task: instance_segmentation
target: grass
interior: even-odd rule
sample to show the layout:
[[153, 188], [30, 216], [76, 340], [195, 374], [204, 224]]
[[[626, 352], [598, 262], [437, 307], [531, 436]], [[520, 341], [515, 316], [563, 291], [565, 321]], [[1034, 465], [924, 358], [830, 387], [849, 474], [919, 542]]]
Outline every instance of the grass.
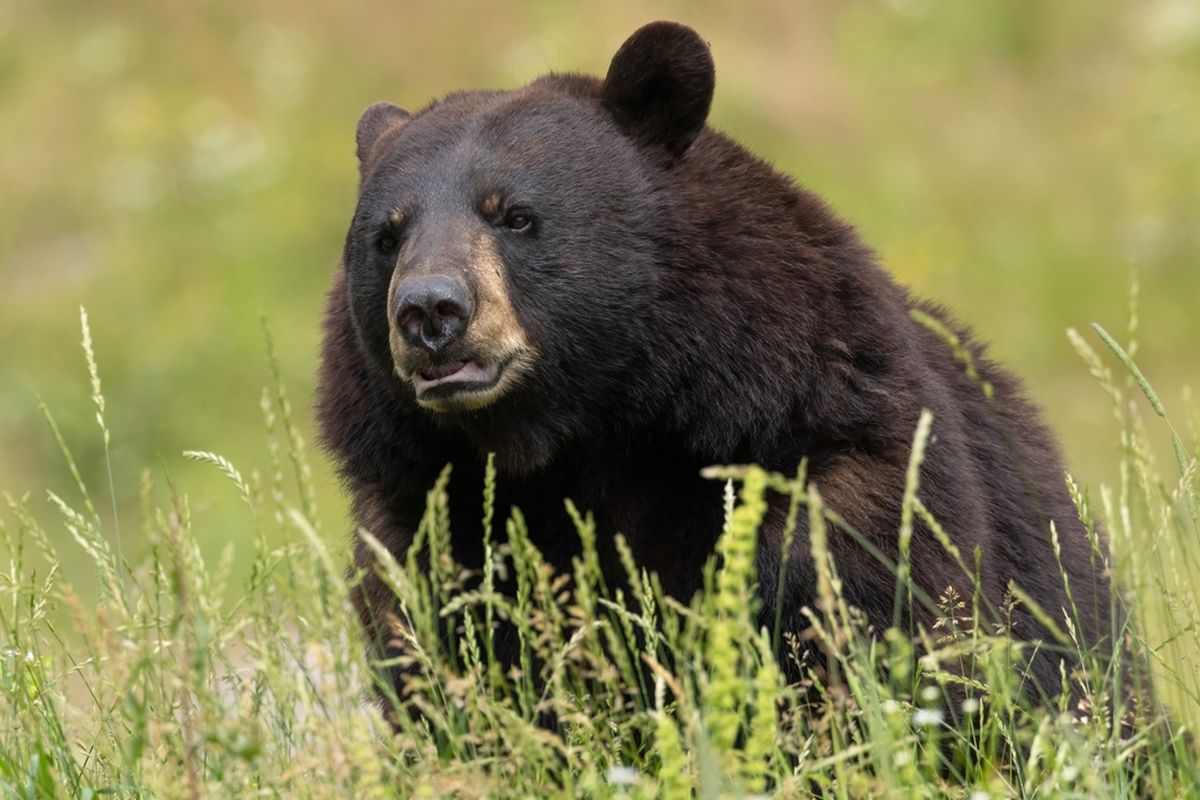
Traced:
[[[938, 624], [911, 637], [892, 629], [873, 636], [844, 597], [828, 539], [851, 532], [803, 475], [772, 474], [755, 467], [713, 467], [710, 477], [727, 481], [726, 524], [700, 593], [686, 604], [663, 595], [655, 576], [640, 569], [618, 538], [627, 576], [623, 587], [606, 585], [595, 549], [599, 532], [587, 514], [569, 505], [583, 547], [570, 575], [554, 575], [528, 536], [520, 510], [494, 507], [494, 471], [482, 487], [455, 485], [448, 470], [432, 488], [413, 551], [393, 555], [377, 547], [382, 576], [400, 598], [405, 618], [394, 627], [412, 676], [401, 698], [378, 680], [380, 663], [370, 663], [348, 598], [358, 575], [345, 575], [348, 552], [319, 535], [312, 472], [281, 380], [263, 391], [261, 406], [268, 444], [263, 468], [245, 472], [219, 454], [190, 450], [185, 455], [223, 474], [243, 522], [215, 564], [203, 557], [188, 497], [171, 479], [171, 462], [141, 473], [137, 531], [114, 529], [125, 509], [106, 508], [85, 484], [49, 409], [42, 408], [76, 482], [77, 497], [6, 497], [0, 589], [0, 796], [5, 797], [506, 797], [561, 796], [650, 798], [727, 797], [1180, 797], [1200, 793], [1200, 762], [1191, 737], [1200, 716], [1200, 593], [1189, 579], [1197, 570], [1197, 409], [1185, 410], [1188, 445], [1138, 366], [1135, 323], [1122, 343], [1098, 328], [1106, 357], [1075, 331], [1069, 337], [1111, 402], [1121, 449], [1118, 484], [1090, 492], [1070, 481], [1080, 515], [1095, 536], [1095, 556], [1108, 563], [1131, 614], [1124, 636], [1137, 665], [1152, 666], [1155, 697], [1120, 698], [1109, 667], [1083, 652], [1080, 669], [1062, 679], [1081, 688], [1082, 703], [1030, 704], [1022, 691], [1023, 665], [1033, 647], [983, 619], [972, 598], [943, 593]], [[800, 685], [784, 686], [775, 644], [797, 643], [790, 633], [754, 627], [756, 533], [771, 492], [790, 497], [787, 539], [803, 513], [809, 521], [808, 545], [819, 579], [808, 632], [826, 655], [827, 669], [810, 668]], [[922, 519], [971, 574], [971, 555], [959, 553], [920, 500], [920, 468], [929, 419], [916, 431], [898, 536], [897, 603], [913, 602], [904, 544]], [[483, 571], [465, 570], [450, 553], [447, 491], [477, 492], [489, 539]], [[84, 345], [102, 447], [111, 446], [106, 407], [85, 314]], [[520, 663], [506, 670], [493, 656], [494, 630], [514, 625], [520, 644]], [[95, 570], [95, 601], [63, 580], [61, 565], [82, 558]], [[1080, 650], [1068, 612], [1036, 608], [1067, 647]], [[1178, 463], [1166, 469], [1155, 463], [1151, 440], [1169, 437]], [[238, 563], [252, 564], [240, 591], [227, 587]], [[505, 575], [516, 579], [512, 597], [495, 590]], [[55, 526], [70, 534], [70, 550], [56, 547]], [[131, 538], [146, 556], [126, 562]], [[400, 707], [394, 730], [381, 708]], [[1015, 587], [1010, 603], [1030, 603]]]

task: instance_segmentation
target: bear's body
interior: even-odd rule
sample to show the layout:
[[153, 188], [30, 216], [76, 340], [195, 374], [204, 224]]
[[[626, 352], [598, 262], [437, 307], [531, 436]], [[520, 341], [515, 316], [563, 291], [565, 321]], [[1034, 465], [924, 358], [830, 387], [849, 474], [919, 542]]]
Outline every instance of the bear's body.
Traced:
[[[1013, 378], [983, 358], [982, 350], [938, 308], [915, 302], [877, 266], [870, 250], [822, 202], [704, 123], [713, 87], [709, 51], [690, 29], [660, 22], [638, 31], [617, 54], [606, 79], [550, 75], [516, 91], [456, 93], [414, 115], [383, 104], [370, 108], [359, 125], [360, 199], [328, 301], [318, 404], [322, 433], [353, 495], [355, 520], [399, 556], [407, 549], [436, 475], [453, 463], [454, 554], [466, 565], [482, 562], [478, 493], [488, 452], [496, 453], [499, 508], [521, 507], [535, 542], [553, 565], [566, 570], [580, 546], [563, 499], [594, 512], [608, 569], [619, 575], [610, 535], [623, 532], [640, 564], [660, 574], [665, 591], [686, 600], [696, 589], [721, 527], [723, 486], [699, 475], [705, 466], [754, 462], [790, 474], [804, 458], [823, 499], [882, 552], [895, 560], [905, 472], [920, 411], [933, 412], [933, 433], [921, 475], [920, 497], [969, 561], [978, 546], [984, 590], [994, 607], [1014, 580], [1058, 620], [1067, 606], [1047, 524], [1054, 520], [1073, 588], [1077, 610], [1092, 641], [1107, 631], [1107, 590], [1064, 486], [1064, 471], [1053, 440]], [[849, 536], [834, 533], [830, 540], [848, 600], [864, 610], [878, 631], [892, 624], [896, 577]], [[970, 584], [923, 524], [912, 541], [913, 579], [932, 598], [952, 585], [968, 598]], [[809, 626], [799, 609], [814, 604], [815, 579], [803, 524], [787, 561], [783, 629], [798, 632]], [[760, 534], [758, 566], [763, 620], [773, 620], [786, 498], [775, 497]], [[947, 344], [909, 315], [915, 305], [957, 331], [994, 394], [989, 400]], [[358, 565], [368, 571], [357, 598], [366, 624], [375, 626], [393, 608], [388, 591], [371, 574], [371, 551], [360, 544]], [[1058, 656], [1047, 653], [1033, 662], [1038, 683], [1049, 692], [1059, 687]], [[1031, 614], [1016, 611], [1016, 636], [1045, 638]]]

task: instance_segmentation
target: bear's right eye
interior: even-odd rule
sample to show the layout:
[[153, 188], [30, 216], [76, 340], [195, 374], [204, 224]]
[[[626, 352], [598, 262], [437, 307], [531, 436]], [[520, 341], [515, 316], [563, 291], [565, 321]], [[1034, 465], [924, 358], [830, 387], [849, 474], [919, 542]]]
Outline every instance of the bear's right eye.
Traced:
[[374, 246], [380, 254], [391, 254], [397, 250], [404, 236], [408, 215], [403, 208], [397, 207], [391, 210], [385, 220], [380, 221], [375, 229]]

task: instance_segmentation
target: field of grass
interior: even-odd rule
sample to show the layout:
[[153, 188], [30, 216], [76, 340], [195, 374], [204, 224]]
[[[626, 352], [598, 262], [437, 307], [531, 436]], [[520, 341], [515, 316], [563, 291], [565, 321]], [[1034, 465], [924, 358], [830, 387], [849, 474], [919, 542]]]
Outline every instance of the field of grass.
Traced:
[[[1200, 763], [1189, 737], [1200, 720], [1200, 549], [1196, 526], [1199, 414], [1184, 386], [1200, 386], [1200, 225], [1200, 6], [1189, 0], [953, 3], [948, 0], [725, 4], [663, 0], [570, 6], [527, 0], [505, 4], [292, 3], [0, 1], [0, 492], [0, 797], [119, 796], [722, 796], [1173, 797], [1200, 792]], [[792, 493], [796, 510], [837, 535], [836, 515], [791, 476], [732, 475], [737, 498], [708, 590], [688, 607], [664, 598], [631, 567], [637, 597], [609, 595], [585, 558], [569, 591], [545, 572], [509, 509], [489, 509], [485, 487], [450, 484], [431, 493], [426, 546], [443, 541], [442, 491], [476, 493], [493, 523], [495, 567], [516, 574], [521, 590], [511, 599], [478, 590], [444, 552], [430, 576], [396, 563], [390, 577], [406, 603], [419, 675], [397, 736], [368, 703], [373, 678], [347, 598], [349, 515], [325, 457], [313, 451], [310, 407], [322, 298], [355, 200], [354, 124], [365, 105], [385, 98], [413, 108], [453, 88], [516, 86], [549, 69], [602, 72], [626, 34], [655, 17], [688, 21], [712, 42], [719, 78], [711, 121], [834, 203], [906, 284], [953, 307], [1026, 382], [1064, 442], [1084, 515], [1108, 532], [1112, 569], [1133, 612], [1128, 641], [1156, 676], [1156, 700], [1124, 728], [1109, 717], [1102, 665], [1084, 662], [1092, 710], [1028, 708], [1016, 687], [1022, 648], [946, 600], [946, 625], [913, 642], [892, 633], [873, 643], [839, 601], [836, 568], [812, 542], [827, 577], [815, 627], [837, 668], [803, 688], [783, 687], [761, 636], [746, 635], [753, 575], [744, 567], [762, 491]], [[489, 658], [488, 621], [521, 619], [527, 669], [504, 675]], [[940, 702], [966, 656], [981, 681], [968, 708], [948, 717]], [[1155, 394], [1089, 326], [1097, 320], [1115, 334], [1159, 391]], [[90, 308], [95, 345], [80, 351], [79, 306]], [[1127, 321], [1131, 281], [1142, 320], [1139, 347]], [[437, 633], [454, 624], [462, 647], [447, 648]]]
[[[230, 544], [215, 564], [204, 559], [186, 487], [151, 469], [138, 482], [139, 525], [118, 529], [113, 484], [98, 491], [83, 482], [49, 409], [42, 409], [77, 485], [69, 497], [48, 496], [58, 515], [51, 528], [37, 519], [28, 498], [4, 497], [9, 509], [0, 519], [0, 793], [7, 797], [515, 797], [740, 798], [753, 797], [1184, 797], [1200, 793], [1200, 759], [1191, 736], [1200, 717], [1200, 594], [1195, 583], [1200, 485], [1200, 412], [1189, 408], [1190, 444], [1171, 426], [1159, 399], [1122, 346], [1101, 329], [1072, 341], [1112, 403], [1122, 447], [1118, 485], [1075, 490], [1078, 511], [1090, 528], [1107, 531], [1094, 545], [1120, 586], [1112, 602], [1130, 607], [1125, 664], [1100, 661], [1076, 640], [1070, 610], [1029, 608], [1048, 620], [1058, 646], [1079, 654], [1080, 666], [1061, 677], [1082, 699], [1031, 703], [1023, 691], [1025, 661], [1035, 645], [1011, 638], [1003, 620], [989, 622], [970, 597], [942, 594], [938, 623], [912, 637], [895, 630], [870, 632], [844, 597], [827, 541], [848, 532], [812, 484], [752, 467], [712, 469], [712, 478], [727, 481], [725, 527], [700, 593], [687, 605], [669, 597], [625, 554], [629, 593], [604, 585], [590, 516], [576, 515], [583, 550], [569, 576], [553, 574], [533, 545], [518, 509], [494, 508], [492, 486], [457, 486], [448, 471], [432, 489], [413, 549], [399, 560], [378, 546], [381, 574], [403, 605], [393, 633], [404, 645], [397, 662], [369, 662], [348, 592], [361, 575], [345, 577], [348, 554], [318, 534], [311, 469], [282, 383], [265, 388], [261, 408], [268, 445], [258, 468], [246, 471], [216, 452], [188, 451], [186, 457], [220, 474], [227, 485], [223, 502], [238, 509], [242, 549]], [[805, 514], [819, 586], [809, 619], [827, 665], [807, 665], [802, 683], [785, 687], [773, 642], [780, 630], [755, 629], [755, 542], [768, 491], [791, 495], [791, 520]], [[447, 491], [477, 492], [490, 543], [482, 572], [463, 569], [451, 554]], [[940, 531], [920, 501], [919, 470], [929, 428], [925, 418], [915, 434], [899, 540], [916, 513]], [[83, 338], [100, 449], [112, 450], [105, 399], [85, 315]], [[520, 663], [505, 671], [492, 655], [499, 625], [514, 625], [520, 642]], [[87, 601], [61, 574], [66, 559], [82, 559], [93, 571], [98, 601]], [[1155, 690], [1124, 697], [1123, 669], [1143, 677], [1149, 667]], [[411, 670], [399, 695], [379, 673], [400, 662]], [[1160, 467], [1151, 455], [1153, 438], [1169, 440], [1177, 458]], [[230, 588], [237, 558], [252, 560], [248, 577]], [[123, 542], [144, 542], [146, 556], [127, 560]], [[494, 590], [499, 575], [515, 576], [514, 596]], [[52, 530], [66, 532], [71, 544], [56, 547]], [[1017, 587], [1009, 602], [1030, 605]]]

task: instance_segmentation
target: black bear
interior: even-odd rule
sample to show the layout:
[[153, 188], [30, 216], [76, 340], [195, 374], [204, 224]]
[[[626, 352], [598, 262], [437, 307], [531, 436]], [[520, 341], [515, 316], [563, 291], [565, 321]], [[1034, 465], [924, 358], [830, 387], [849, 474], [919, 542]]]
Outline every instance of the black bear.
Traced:
[[[448, 462], [454, 464], [454, 554], [468, 566], [482, 560], [477, 487], [490, 452], [499, 471], [497, 508], [519, 507], [547, 561], [566, 571], [580, 544], [563, 499], [593, 512], [601, 534], [624, 533], [639, 563], [659, 574], [666, 592], [686, 600], [696, 591], [722, 525], [722, 484], [700, 476], [708, 465], [753, 463], [791, 474], [803, 458], [824, 499], [878, 550], [895, 559], [907, 462], [922, 408], [933, 412], [933, 432], [921, 478], [921, 500], [967, 555], [979, 548], [985, 600], [998, 606], [1012, 580], [1058, 620], [1068, 607], [1048, 527], [1054, 520], [1083, 635], [1096, 644], [1109, 629], [1107, 585], [1070, 499], [1055, 441], [1013, 377], [985, 359], [982, 348], [940, 308], [914, 299], [884, 272], [852, 228], [822, 202], [706, 123], [715, 84], [710, 47], [687, 26], [659, 21], [637, 30], [616, 52], [605, 78], [550, 73], [517, 90], [456, 92], [413, 114], [385, 102], [368, 107], [357, 127], [360, 193], [327, 303], [317, 407], [321, 431], [353, 498], [354, 519], [399, 556], [408, 548], [433, 481]], [[762, 588], [783, 580], [783, 630], [803, 631], [816, 583], [805, 530], [797, 532], [784, 576], [778, 575], [785, 499], [776, 497], [760, 533], [758, 572]], [[896, 578], [849, 535], [829, 541], [850, 602], [862, 609], [878, 631], [892, 625]], [[933, 598], [952, 585], [969, 597], [962, 573], [928, 529], [918, 524], [912, 543], [913, 582]], [[373, 572], [371, 550], [360, 542], [357, 565], [366, 572], [355, 599], [369, 628], [387, 618], [393, 598]], [[941, 336], [913, 319], [916, 307], [954, 330], [992, 390], [989, 398]], [[1061, 654], [1046, 648], [1031, 664], [1039, 689], [1057, 694]], [[1020, 605], [1012, 612], [1017, 636], [1048, 639], [1033, 615]], [[762, 591], [762, 619], [775, 619], [776, 592]]]

